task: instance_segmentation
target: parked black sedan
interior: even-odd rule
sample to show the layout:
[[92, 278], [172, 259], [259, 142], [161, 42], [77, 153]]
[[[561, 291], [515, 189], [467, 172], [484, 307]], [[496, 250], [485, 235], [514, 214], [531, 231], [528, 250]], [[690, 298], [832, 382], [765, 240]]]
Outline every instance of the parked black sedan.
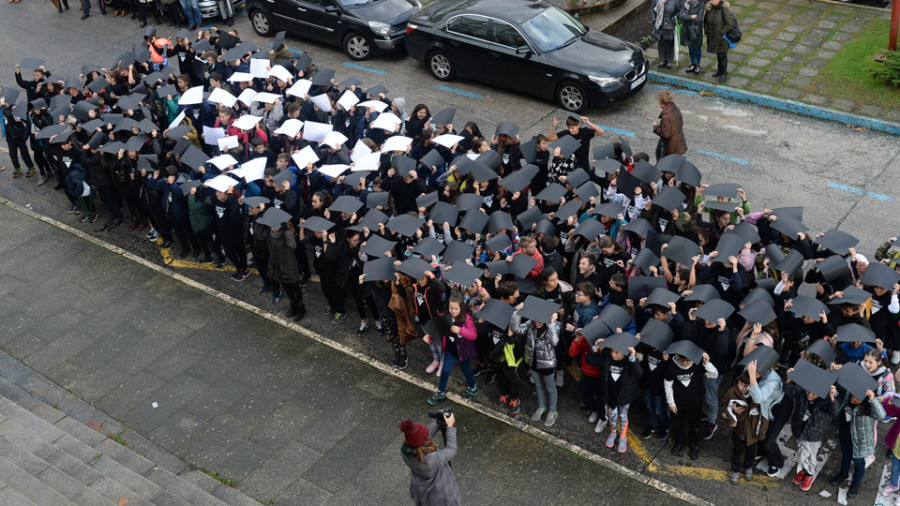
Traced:
[[262, 36], [269, 36], [280, 30], [285, 30], [296, 35], [341, 47], [351, 59], [362, 60], [370, 57], [373, 47], [383, 51], [391, 50], [402, 46], [408, 18], [422, 6], [417, 0], [249, 0], [247, 11], [254, 30]]
[[639, 91], [645, 84], [648, 65], [642, 50], [637, 46], [591, 29], [561, 9], [541, 0], [438, 0], [419, 11], [409, 19], [405, 43], [410, 56], [424, 64], [435, 78], [444, 81], [459, 77], [479, 81], [557, 101], [564, 109], [576, 112], [625, 98]]

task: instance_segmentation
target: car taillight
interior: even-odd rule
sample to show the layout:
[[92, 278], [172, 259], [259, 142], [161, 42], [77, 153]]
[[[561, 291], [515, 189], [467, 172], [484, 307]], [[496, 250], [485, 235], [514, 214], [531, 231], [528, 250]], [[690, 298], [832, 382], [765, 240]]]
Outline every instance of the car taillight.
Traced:
[[412, 24], [407, 24], [406, 32], [404, 33], [408, 34], [410, 33], [417, 28], [417, 26]]

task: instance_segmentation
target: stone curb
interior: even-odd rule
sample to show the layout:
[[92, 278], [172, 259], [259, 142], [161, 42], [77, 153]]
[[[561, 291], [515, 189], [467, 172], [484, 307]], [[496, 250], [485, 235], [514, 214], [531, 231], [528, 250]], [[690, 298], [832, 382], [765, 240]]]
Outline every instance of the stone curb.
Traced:
[[[136, 255], [110, 243], [51, 218], [35, 212], [7, 199], [0, 198], [0, 204], [74, 235], [91, 243], [203, 292], [224, 302], [248, 311], [269, 321], [294, 331], [315, 341], [376, 368], [380, 371], [430, 392], [434, 389], [434, 385], [424, 380], [402, 371], [398, 370], [383, 362], [303, 327], [293, 322], [226, 294]], [[550, 444], [569, 451], [591, 461], [690, 504], [704, 506], [715, 506], [712, 502], [704, 500], [690, 493], [629, 468], [582, 447], [503, 414], [487, 409], [483, 406], [469, 401], [458, 394], [447, 391], [447, 398], [472, 410], [518, 429]]]
[[892, 122], [816, 106], [792, 100], [784, 99], [711, 83], [703, 82], [677, 76], [650, 71], [648, 75], [648, 80], [653, 83], [674, 86], [698, 92], [712, 92], [718, 97], [747, 103], [819, 119], [867, 129], [900, 136], [900, 123]]

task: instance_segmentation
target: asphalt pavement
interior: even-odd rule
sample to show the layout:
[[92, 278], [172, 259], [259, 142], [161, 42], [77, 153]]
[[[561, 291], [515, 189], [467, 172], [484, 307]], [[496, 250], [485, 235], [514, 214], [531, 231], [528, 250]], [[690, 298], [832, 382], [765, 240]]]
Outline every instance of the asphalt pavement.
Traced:
[[[65, 212], [65, 199], [49, 186], [36, 187], [34, 181], [12, 179], [0, 172], [0, 196], [136, 255], [133, 261], [10, 210], [2, 210], [2, 264], [9, 278], [2, 286], [3, 350], [124, 424], [137, 436], [197, 466], [205, 466], [233, 480], [250, 496], [267, 501], [266, 490], [302, 495], [309, 490], [340, 504], [378, 482], [381, 501], [401, 500], [403, 483], [374, 480], [366, 471], [386, 466], [398, 440], [393, 428], [401, 416], [423, 417], [430, 388], [437, 382], [420, 371], [427, 362], [425, 346], [414, 347], [409, 375], [384, 372], [390, 346], [374, 333], [357, 338], [352, 317], [336, 328], [317, 315], [322, 303], [316, 285], [306, 292], [311, 309], [300, 336], [271, 315], [285, 308], [257, 295], [258, 277], [236, 284], [221, 272], [166, 265], [156, 246], [123, 227], [102, 235]], [[675, 96], [685, 118], [689, 155], [709, 183], [735, 181], [745, 187], [753, 208], [805, 205], [805, 221], [815, 232], [837, 227], [861, 238], [860, 252], [869, 255], [887, 236], [898, 235], [898, 146], [894, 137], [680, 91]], [[543, 502], [589, 502], [616, 496], [632, 505], [659, 491], [627, 478], [658, 479], [714, 503], [749, 500], [783, 503], [802, 497], [788, 482], [763, 480], [733, 488], [722, 481], [730, 444], [724, 429], [704, 445], [700, 462], [671, 458], [665, 445], [651, 441], [620, 457], [607, 451], [590, 429], [571, 382], [564, 388], [560, 421], [551, 429], [510, 420], [492, 411], [489, 386], [473, 406], [491, 417], [458, 407], [474, 429], [468, 435], [472, 459], [459, 458], [455, 467], [476, 502]], [[474, 120], [488, 133], [500, 119], [518, 123], [523, 138], [549, 129], [555, 105], [469, 82], [437, 83], [422, 68], [402, 55], [353, 64], [337, 50], [288, 37], [290, 47], [307, 50], [321, 68], [336, 68], [338, 80], [354, 74], [367, 85], [385, 84], [393, 97], [405, 96], [408, 109], [421, 101], [433, 108], [456, 107], [459, 121]], [[76, 75], [82, 63], [108, 63], [141, 37], [136, 22], [96, 15], [80, 23], [73, 11], [59, 16], [47, 4], [0, 4], [0, 26], [7, 46], [0, 60], [0, 85], [13, 85], [12, 66], [25, 57], [42, 57], [58, 75]], [[638, 150], [651, 151], [656, 142], [650, 127], [658, 112], [653, 85], [629, 100], [587, 115], [607, 129], [607, 138], [622, 137]], [[268, 42], [254, 35], [245, 17], [238, 16], [236, 26], [242, 36], [262, 47]], [[278, 485], [250, 479], [259, 467], [269, 461]], [[878, 473], [871, 471], [859, 500], [872, 501]], [[352, 358], [316, 343], [314, 334], [346, 351]], [[150, 410], [151, 399], [170, 399], [162, 411]], [[591, 480], [610, 466], [624, 473]], [[69, 341], [57, 341], [67, 336], [81, 347], [65, 354]], [[813, 493], [838, 491], [817, 482]], [[317, 471], [307, 475], [319, 458], [328, 457]], [[534, 397], [525, 397], [525, 412], [534, 407]], [[35, 26], [44, 26], [41, 37], [32, 36]], [[808, 502], [833, 502], [811, 495]], [[604, 489], [610, 483], [621, 483], [624, 488]], [[560, 471], [548, 479], [547, 468]], [[537, 495], [521, 495], [523, 487]], [[10, 166], [5, 152], [0, 163]]]

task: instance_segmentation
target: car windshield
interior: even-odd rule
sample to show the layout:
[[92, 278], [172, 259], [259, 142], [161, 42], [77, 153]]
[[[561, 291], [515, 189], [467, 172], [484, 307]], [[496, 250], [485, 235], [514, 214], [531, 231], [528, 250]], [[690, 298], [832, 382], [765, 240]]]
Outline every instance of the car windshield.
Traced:
[[363, 5], [375, 3], [380, 0], [338, 0], [339, 3], [346, 8], [358, 7]]
[[543, 52], [551, 51], [567, 44], [586, 32], [586, 28], [582, 23], [563, 11], [555, 7], [550, 7], [521, 25], [523, 30], [536, 47], [538, 51]]

